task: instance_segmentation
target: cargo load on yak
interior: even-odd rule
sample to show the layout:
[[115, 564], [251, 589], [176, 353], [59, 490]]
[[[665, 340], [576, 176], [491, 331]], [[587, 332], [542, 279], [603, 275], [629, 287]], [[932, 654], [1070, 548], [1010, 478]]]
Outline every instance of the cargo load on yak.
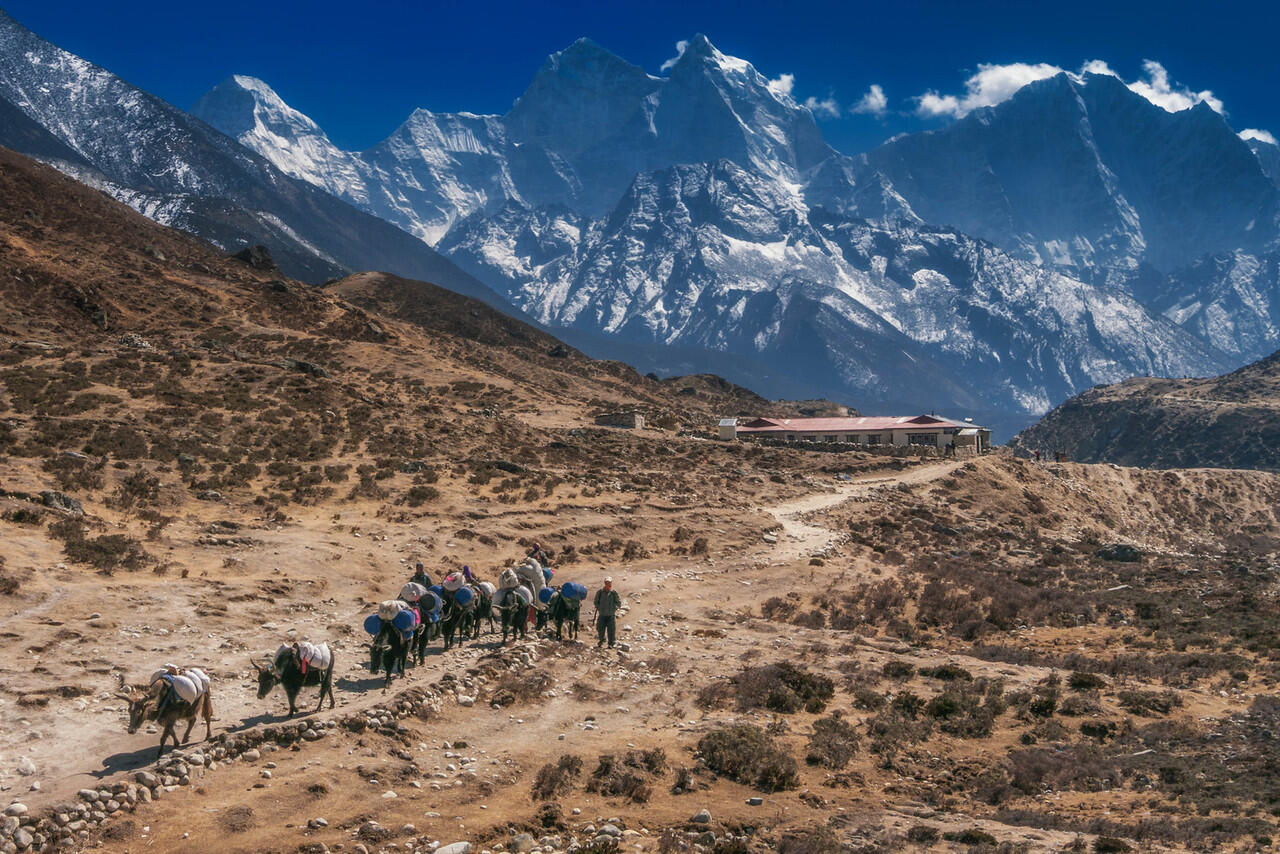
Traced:
[[532, 593], [534, 606], [540, 610], [546, 606], [540, 599], [540, 592], [546, 585], [546, 579], [541, 564], [533, 558], [528, 558], [516, 567], [516, 573], [523, 583]]
[[189, 704], [193, 704], [209, 690], [210, 679], [200, 668], [179, 668], [174, 665], [165, 665], [162, 669], [152, 674], [149, 684], [153, 685], [158, 681], [166, 681], [178, 697]]
[[521, 585], [510, 588], [504, 588], [498, 591], [494, 599], [494, 604], [501, 608], [509, 606], [513, 599], [517, 600], [526, 606], [532, 604], [534, 597], [528, 587]]
[[400, 591], [399, 598], [402, 600], [412, 604], [417, 604], [419, 601], [428, 591], [426, 587], [418, 583], [412, 581], [405, 584]]
[[445, 576], [442, 584], [445, 590], [449, 592], [454, 593], [461, 589], [466, 583], [466, 577], [460, 572], [452, 572]]
[[280, 645], [273, 659], [272, 668], [278, 676], [282, 675], [289, 657], [296, 655], [299, 668], [304, 675], [310, 670], [315, 669], [323, 671], [328, 669], [332, 662], [332, 654], [327, 643], [315, 644], [303, 641], [292, 646], [285, 644]]
[[498, 587], [502, 590], [512, 589], [520, 585], [520, 580], [514, 568], [508, 567], [500, 574]]
[[384, 621], [394, 621], [395, 617], [402, 611], [408, 610], [410, 607], [409, 603], [399, 599], [394, 600], [385, 600], [378, 605], [377, 616]]

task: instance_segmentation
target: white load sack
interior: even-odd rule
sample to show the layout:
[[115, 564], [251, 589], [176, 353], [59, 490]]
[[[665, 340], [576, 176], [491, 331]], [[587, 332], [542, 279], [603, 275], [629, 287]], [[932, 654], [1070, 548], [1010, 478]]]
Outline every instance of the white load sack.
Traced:
[[493, 583], [485, 581], [481, 581], [478, 586], [492, 600], [498, 590]]
[[202, 694], [208, 691], [210, 686], [210, 679], [206, 673], [201, 669], [192, 667], [184, 670], [184, 674], [198, 682]]
[[411, 607], [407, 602], [398, 599], [394, 600], [385, 600], [378, 605], [377, 616], [384, 622], [389, 622], [393, 621], [396, 615], [405, 610]]
[[326, 643], [314, 644], [307, 642], [299, 642], [298, 647], [298, 654], [300, 659], [306, 663], [307, 669], [327, 670], [332, 661], [332, 655]]
[[442, 583], [443, 588], [449, 592], [456, 592], [467, 582], [463, 574], [459, 572], [455, 572], [447, 574]]
[[402, 588], [399, 595], [399, 598], [408, 602], [416, 604], [427, 591], [427, 588], [420, 584], [415, 582], [408, 582]]
[[516, 570], [517, 574], [531, 593], [531, 601], [537, 609], [542, 610], [546, 606], [538, 599], [538, 594], [545, 585], [545, 577], [540, 564], [532, 558], [527, 558]]
[[170, 683], [180, 698], [187, 703], [194, 704], [203, 692], [198, 680], [182, 674], [167, 677]]
[[519, 578], [514, 569], [509, 567], [503, 570], [500, 576], [499, 583], [499, 587], [504, 590], [518, 587], [520, 583]]

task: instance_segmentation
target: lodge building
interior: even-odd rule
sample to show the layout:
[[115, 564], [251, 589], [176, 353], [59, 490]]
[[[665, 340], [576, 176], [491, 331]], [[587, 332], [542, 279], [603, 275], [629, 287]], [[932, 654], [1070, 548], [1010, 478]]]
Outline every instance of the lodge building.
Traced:
[[913, 416], [888, 416], [804, 418], [757, 418], [746, 420], [731, 418], [722, 419], [719, 424], [719, 437], [724, 440], [745, 439], [768, 439], [791, 442], [857, 444], [861, 445], [916, 446], [962, 449], [980, 454], [990, 449], [991, 431], [967, 420], [962, 422], [930, 415]]

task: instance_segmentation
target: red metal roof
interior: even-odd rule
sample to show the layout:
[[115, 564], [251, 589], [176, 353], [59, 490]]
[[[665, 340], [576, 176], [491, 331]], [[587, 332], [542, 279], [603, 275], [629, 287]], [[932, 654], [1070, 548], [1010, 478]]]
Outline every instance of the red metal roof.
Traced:
[[738, 427], [738, 432], [758, 433], [769, 432], [871, 432], [918, 427], [924, 428], [973, 427], [977, 425], [927, 415], [913, 416], [881, 416], [783, 419], [779, 418], [757, 418]]

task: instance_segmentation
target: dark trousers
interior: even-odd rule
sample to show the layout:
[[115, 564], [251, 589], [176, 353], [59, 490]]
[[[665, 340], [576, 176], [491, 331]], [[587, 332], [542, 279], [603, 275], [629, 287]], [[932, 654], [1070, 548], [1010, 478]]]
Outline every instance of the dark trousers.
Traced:
[[598, 641], [598, 646], [604, 643], [607, 634], [609, 647], [613, 647], [615, 643], [616, 631], [616, 616], [611, 615], [597, 617]]

